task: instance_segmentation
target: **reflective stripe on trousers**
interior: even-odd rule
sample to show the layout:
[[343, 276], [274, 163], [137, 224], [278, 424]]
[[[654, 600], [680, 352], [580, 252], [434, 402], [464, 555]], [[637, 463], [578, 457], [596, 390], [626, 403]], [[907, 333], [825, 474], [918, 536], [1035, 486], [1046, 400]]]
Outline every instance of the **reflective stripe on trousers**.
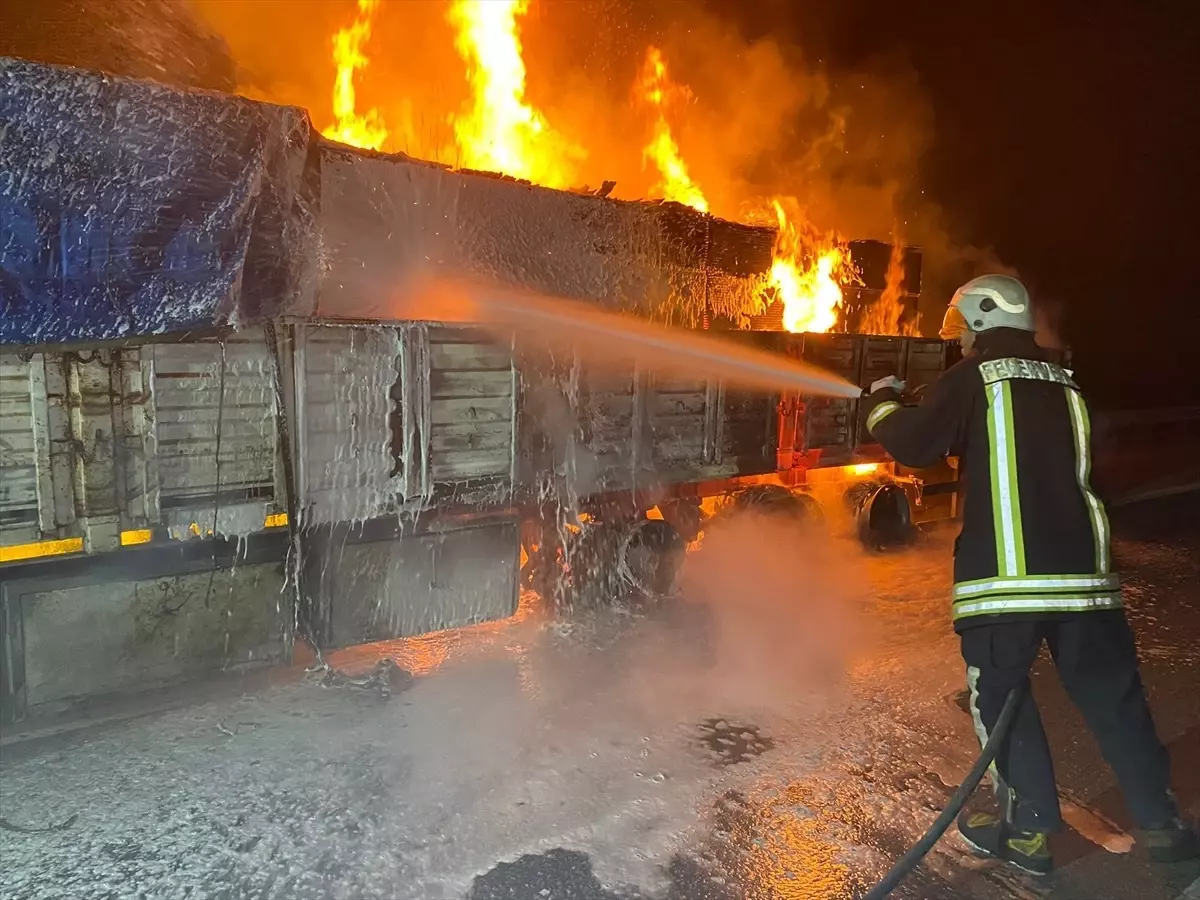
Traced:
[[[978, 703], [978, 682], [980, 669], [968, 665], [966, 678], [969, 691], [969, 704], [975, 732], [979, 741], [981, 749], [985, 746], [989, 738], [988, 732], [983, 722]], [[1000, 775], [994, 758], [988, 769], [988, 773], [994, 788], [994, 792], [1001, 809], [1005, 821], [1010, 821], [1015, 802], [1015, 794]]]

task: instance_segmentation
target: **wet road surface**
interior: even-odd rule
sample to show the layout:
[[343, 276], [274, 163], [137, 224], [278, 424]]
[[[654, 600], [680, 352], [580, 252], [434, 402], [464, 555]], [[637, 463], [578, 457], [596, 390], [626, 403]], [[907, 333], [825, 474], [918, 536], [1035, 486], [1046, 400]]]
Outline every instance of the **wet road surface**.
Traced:
[[[936, 816], [978, 751], [961, 701], [962, 667], [947, 610], [949, 536], [942, 534], [901, 555], [869, 556], [851, 548], [829, 549], [824, 567], [769, 548], [780, 568], [761, 562], [726, 585], [709, 570], [701, 578], [725, 597], [719, 610], [682, 601], [635, 616], [607, 609], [564, 622], [546, 620], [528, 603], [514, 621], [457, 634], [345, 651], [333, 660], [341, 669], [363, 671], [388, 656], [418, 676], [385, 702], [375, 692], [320, 684], [304, 676], [46, 744], [7, 748], [0, 758], [0, 816], [13, 826], [43, 826], [79, 816], [64, 830], [34, 835], [0, 829], [0, 897], [470, 898], [474, 900], [735, 900], [739, 898], [853, 898], [870, 886]], [[975, 859], [949, 834], [895, 897], [1175, 899], [1200, 875], [1200, 866], [1151, 867], [1128, 849], [1130, 824], [1109, 772], [1045, 661], [1034, 684], [1054, 750], [1069, 828], [1054, 847], [1062, 871], [1038, 883]], [[1200, 808], [1200, 497], [1190, 495], [1115, 510], [1116, 554], [1123, 572], [1153, 709], [1173, 754], [1181, 803], [1194, 818]], [[859, 620], [843, 618], [849, 595], [862, 599]], [[850, 676], [839, 681], [828, 674], [834, 658]]]

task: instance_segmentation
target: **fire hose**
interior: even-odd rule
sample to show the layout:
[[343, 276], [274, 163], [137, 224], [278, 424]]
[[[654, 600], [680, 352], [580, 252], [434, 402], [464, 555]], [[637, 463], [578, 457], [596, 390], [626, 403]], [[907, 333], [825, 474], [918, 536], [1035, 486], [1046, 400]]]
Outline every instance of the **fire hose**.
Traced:
[[1006, 739], [1024, 694], [1023, 685], [1010, 690], [993, 730], [985, 744], [977, 761], [964, 780], [951, 797], [944, 810], [915, 845], [893, 865], [880, 882], [863, 896], [863, 900], [881, 900], [889, 895], [917, 866], [943, 835], [949, 826], [957, 817], [995, 759], [1001, 743]]

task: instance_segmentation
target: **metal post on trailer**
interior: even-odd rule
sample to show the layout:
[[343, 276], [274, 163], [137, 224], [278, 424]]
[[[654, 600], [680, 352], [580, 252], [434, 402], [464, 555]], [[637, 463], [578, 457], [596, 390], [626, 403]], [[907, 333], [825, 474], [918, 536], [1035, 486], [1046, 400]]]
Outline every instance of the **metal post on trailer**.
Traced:
[[[311, 644], [314, 652], [320, 653], [317, 636], [304, 604], [302, 552], [296, 470], [293, 462], [299, 455], [293, 441], [287, 413], [289, 394], [286, 390], [283, 376], [285, 355], [282, 345], [286, 344], [292, 385], [296, 384], [295, 325], [284, 325], [285, 336], [282, 341], [273, 321], [264, 324], [264, 333], [274, 364], [272, 369], [276, 411], [276, 421], [285, 490], [288, 528], [288, 550], [285, 560], [285, 591], [291, 587], [292, 614], [289, 632], [286, 638], [286, 650], [290, 657], [294, 651], [294, 643], [297, 630]], [[290, 395], [294, 406], [300, 406], [294, 388]]]

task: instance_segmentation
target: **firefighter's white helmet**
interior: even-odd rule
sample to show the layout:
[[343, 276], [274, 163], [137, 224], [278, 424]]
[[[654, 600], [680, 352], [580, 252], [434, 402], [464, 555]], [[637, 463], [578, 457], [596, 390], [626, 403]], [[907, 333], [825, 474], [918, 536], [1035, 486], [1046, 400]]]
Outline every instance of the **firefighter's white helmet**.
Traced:
[[1018, 279], [1005, 275], [985, 275], [970, 280], [956, 291], [946, 312], [940, 334], [942, 340], [959, 340], [967, 347], [977, 333], [996, 328], [1005, 327], [1031, 332], [1036, 330], [1031, 302], [1027, 289]]

